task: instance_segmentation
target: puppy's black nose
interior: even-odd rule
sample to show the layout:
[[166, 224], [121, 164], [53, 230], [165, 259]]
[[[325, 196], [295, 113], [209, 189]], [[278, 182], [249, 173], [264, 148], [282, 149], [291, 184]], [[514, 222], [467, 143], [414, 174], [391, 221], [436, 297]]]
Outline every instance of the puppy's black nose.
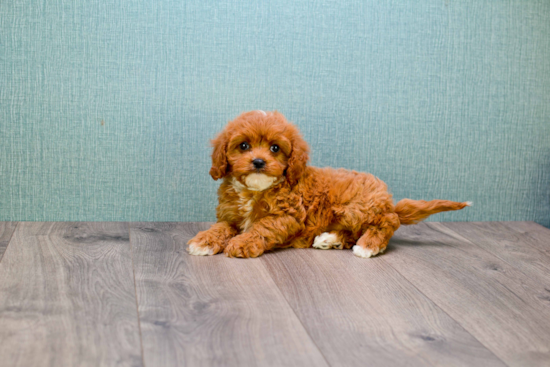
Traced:
[[263, 159], [259, 159], [257, 158], [252, 161], [252, 162], [255, 168], [258, 169], [264, 168], [266, 163]]

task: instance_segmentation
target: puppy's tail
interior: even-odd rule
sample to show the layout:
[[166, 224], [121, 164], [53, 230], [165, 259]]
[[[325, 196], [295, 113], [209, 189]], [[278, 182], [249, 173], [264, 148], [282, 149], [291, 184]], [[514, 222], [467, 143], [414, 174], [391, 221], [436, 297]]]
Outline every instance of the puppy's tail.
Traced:
[[471, 206], [472, 202], [456, 202], [444, 200], [435, 200], [429, 201], [419, 200], [403, 199], [396, 204], [395, 211], [399, 218], [401, 225], [407, 225], [416, 224], [425, 219], [430, 215], [446, 211], [460, 210], [467, 206]]

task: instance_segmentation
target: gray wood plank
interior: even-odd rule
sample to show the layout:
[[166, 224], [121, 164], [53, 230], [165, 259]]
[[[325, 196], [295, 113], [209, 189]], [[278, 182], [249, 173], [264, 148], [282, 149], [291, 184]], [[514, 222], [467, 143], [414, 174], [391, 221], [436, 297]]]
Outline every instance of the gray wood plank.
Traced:
[[532, 279], [484, 249], [479, 247], [440, 223], [422, 223], [415, 226], [403, 227], [398, 230], [392, 240], [383, 260], [399, 271], [420, 290], [507, 364], [513, 366], [550, 366], [550, 303], [539, 296], [545, 294], [545, 285]]
[[[510, 265], [536, 281], [540, 281], [548, 287], [546, 294], [538, 295], [544, 300], [550, 301], [550, 230], [545, 230], [548, 245], [549, 255], [537, 248], [536, 244], [542, 243], [531, 237], [532, 231], [528, 233], [521, 233], [522, 224], [513, 222], [508, 223], [496, 222], [479, 222], [475, 223], [459, 222], [442, 223], [442, 224]], [[532, 242], [536, 246], [531, 246]]]
[[550, 229], [547, 228], [534, 222], [503, 222], [503, 224], [512, 230], [521, 235], [522, 243], [526, 244], [535, 248], [542, 253], [543, 253], [548, 257], [550, 257]]
[[128, 238], [128, 226], [124, 223], [52, 223], [20, 222], [0, 265], [0, 366], [141, 366], [142, 362], [132, 266], [131, 250]]
[[222, 255], [206, 257], [190, 256], [185, 250], [187, 241], [199, 231], [208, 228], [209, 223], [132, 223], [131, 228], [131, 241], [134, 253], [138, 301], [145, 361], [147, 366], [310, 366], [327, 366], [326, 362], [272, 280], [260, 259], [230, 259]]
[[0, 222], [0, 262], [1, 260], [10, 240], [15, 229], [17, 224], [17, 222]]
[[276, 282], [328, 362], [334, 366], [505, 366], [501, 361], [390, 266], [384, 263], [383, 258], [361, 259], [354, 256], [350, 251], [303, 249], [291, 249], [264, 254], [262, 258]]

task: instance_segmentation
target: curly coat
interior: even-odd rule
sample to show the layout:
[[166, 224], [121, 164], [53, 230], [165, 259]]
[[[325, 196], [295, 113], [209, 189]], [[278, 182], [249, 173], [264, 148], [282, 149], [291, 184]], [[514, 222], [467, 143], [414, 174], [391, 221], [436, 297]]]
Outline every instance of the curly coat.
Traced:
[[188, 242], [188, 251], [195, 255], [211, 255], [222, 252], [231, 257], [257, 257], [269, 250], [283, 247], [331, 249], [343, 249], [352, 248], [355, 255], [362, 257], [369, 257], [383, 252], [394, 232], [401, 225], [415, 224], [432, 214], [445, 211], [462, 209], [470, 204], [442, 200], [422, 201], [403, 199], [395, 205], [385, 183], [371, 174], [332, 168], [319, 168], [308, 166], [309, 148], [296, 127], [287, 121], [283, 115], [277, 112], [251, 111], [242, 114], [228, 124], [224, 130], [212, 141], [213, 149], [211, 175], [214, 180], [223, 179], [218, 192], [217, 222], [210, 229], [200, 232]]

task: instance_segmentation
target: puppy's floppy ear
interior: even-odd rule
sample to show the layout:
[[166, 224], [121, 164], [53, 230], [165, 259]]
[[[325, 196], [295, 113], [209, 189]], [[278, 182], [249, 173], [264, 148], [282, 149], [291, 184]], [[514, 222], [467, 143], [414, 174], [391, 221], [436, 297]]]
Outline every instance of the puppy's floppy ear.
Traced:
[[227, 151], [229, 140], [227, 132], [223, 131], [216, 138], [211, 141], [211, 145], [213, 146], [212, 161], [212, 166], [209, 172], [211, 176], [215, 181], [226, 176], [228, 167], [227, 156]]
[[302, 175], [305, 170], [307, 163], [309, 159], [309, 146], [302, 137], [296, 127], [290, 124], [292, 133], [291, 139], [292, 149], [287, 165], [286, 177], [290, 184], [292, 185], [296, 184], [299, 179]]

